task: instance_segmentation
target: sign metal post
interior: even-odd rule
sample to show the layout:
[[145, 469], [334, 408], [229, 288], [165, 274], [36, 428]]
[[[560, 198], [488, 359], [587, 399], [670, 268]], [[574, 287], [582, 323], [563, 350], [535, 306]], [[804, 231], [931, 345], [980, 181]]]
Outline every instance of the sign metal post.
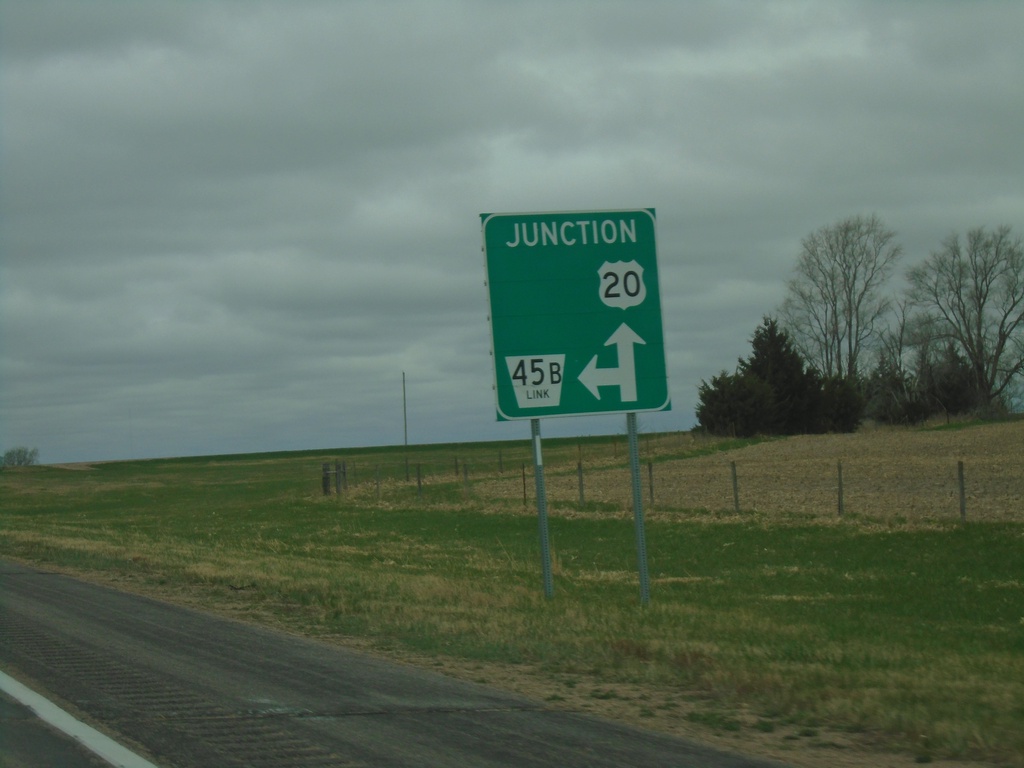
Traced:
[[636, 413], [631, 412], [626, 414], [633, 504], [636, 547], [640, 585], [641, 604], [645, 606], [649, 604], [650, 594], [642, 495], [637, 423]]
[[670, 409], [653, 208], [602, 211], [481, 214], [491, 328], [497, 419], [502, 420], [531, 420], [545, 594], [552, 596], [551, 569], [539, 421], [542, 417], [626, 413], [642, 603], [647, 605], [649, 594], [636, 421], [636, 413]]
[[547, 503], [542, 453], [540, 425], [540, 419], [531, 419], [531, 433], [533, 448], [535, 482], [538, 512], [538, 523], [541, 546], [543, 584], [545, 597], [549, 599], [553, 597], [553, 585]]

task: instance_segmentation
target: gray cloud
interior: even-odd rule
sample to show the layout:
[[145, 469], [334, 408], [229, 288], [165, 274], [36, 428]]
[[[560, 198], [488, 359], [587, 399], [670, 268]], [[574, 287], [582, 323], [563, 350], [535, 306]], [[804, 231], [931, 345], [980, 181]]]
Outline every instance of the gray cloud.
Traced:
[[[478, 214], [485, 211], [657, 207], [663, 298], [674, 411], [642, 418], [653, 429], [691, 426], [697, 385], [746, 354], [752, 329], [780, 302], [803, 235], [851, 214], [876, 213], [900, 235], [909, 263], [924, 258], [949, 232], [1004, 223], [1023, 230], [1024, 53], [1018, 43], [1024, 8], [1011, 2], [900, 4], [883, 3], [470, 2], [37, 2], [0, 5], [0, 333], [0, 442], [38, 446], [45, 462], [401, 442], [401, 372], [409, 377], [410, 439], [424, 441], [522, 437], [524, 426], [495, 423]], [[619, 419], [552, 419], [546, 433], [577, 434], [620, 428]]]

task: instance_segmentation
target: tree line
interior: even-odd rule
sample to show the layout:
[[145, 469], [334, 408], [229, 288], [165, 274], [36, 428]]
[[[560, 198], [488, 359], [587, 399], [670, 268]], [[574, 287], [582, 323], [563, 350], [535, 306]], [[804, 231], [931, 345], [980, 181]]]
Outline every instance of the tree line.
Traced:
[[805, 236], [782, 304], [753, 332], [751, 356], [739, 359], [735, 372], [724, 371], [699, 385], [697, 416], [699, 425], [711, 433], [739, 436], [854, 431], [865, 418], [891, 424], [915, 424], [937, 414], [994, 416], [1012, 411], [1020, 396], [1024, 356], [1024, 247], [1008, 226], [970, 229], [965, 236], [950, 234], [926, 260], [905, 270], [903, 289], [897, 289], [895, 279], [904, 252], [894, 233], [875, 215], [850, 217]]

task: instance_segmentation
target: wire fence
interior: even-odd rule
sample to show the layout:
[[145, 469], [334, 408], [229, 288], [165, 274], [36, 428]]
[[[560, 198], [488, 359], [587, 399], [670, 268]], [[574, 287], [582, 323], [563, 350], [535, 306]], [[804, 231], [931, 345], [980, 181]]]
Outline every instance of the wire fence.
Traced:
[[[809, 442], [798, 439], [758, 445], [727, 453], [693, 456], [700, 439], [659, 436], [648, 441], [642, 463], [644, 505], [651, 514], [693, 513], [761, 513], [813, 518], [844, 517], [895, 520], [1019, 521], [1024, 514], [1024, 430], [1019, 430], [1022, 450], [1017, 454], [984, 450], [966, 451], [953, 445], [939, 455], [923, 441], [902, 450], [899, 445], [887, 451], [866, 451], [856, 439]], [[342, 460], [322, 465], [322, 487], [324, 494], [339, 494], [354, 501], [397, 505], [466, 503], [503, 510], [535, 508], [532, 456], [528, 444], [495, 450], [421, 460], [414, 454], [399, 461]], [[622, 445], [562, 445], [545, 457], [546, 488], [553, 514], [629, 514], [633, 505], [624, 438]]]

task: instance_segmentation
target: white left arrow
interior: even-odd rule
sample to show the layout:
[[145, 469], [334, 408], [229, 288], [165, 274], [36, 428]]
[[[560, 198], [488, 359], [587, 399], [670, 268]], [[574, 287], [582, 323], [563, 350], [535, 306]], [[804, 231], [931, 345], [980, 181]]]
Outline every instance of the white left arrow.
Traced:
[[616, 345], [618, 357], [618, 366], [611, 368], [597, 368], [598, 355], [594, 356], [579, 376], [580, 381], [596, 399], [600, 400], [599, 386], [619, 386], [621, 402], [632, 402], [637, 400], [637, 392], [634, 345], [647, 343], [623, 322], [605, 343], [605, 346]]

